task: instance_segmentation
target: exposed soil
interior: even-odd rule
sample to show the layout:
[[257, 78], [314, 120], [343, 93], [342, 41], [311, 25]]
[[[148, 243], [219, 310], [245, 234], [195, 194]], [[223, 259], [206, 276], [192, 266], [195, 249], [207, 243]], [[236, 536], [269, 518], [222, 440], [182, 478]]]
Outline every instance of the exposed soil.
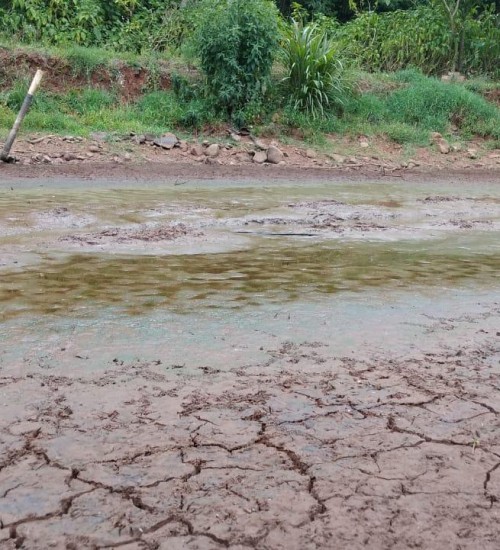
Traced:
[[[38, 68], [44, 70], [44, 89], [52, 92], [63, 93], [67, 91], [81, 89], [91, 86], [106, 90], [115, 90], [124, 101], [131, 101], [143, 94], [149, 83], [151, 76], [147, 68], [128, 65], [118, 61], [112, 65], [99, 65], [87, 71], [83, 70], [77, 71], [69, 61], [59, 57], [45, 55], [23, 50], [12, 50], [0, 47], [0, 89], [7, 89], [12, 86], [12, 82], [21, 78], [31, 79]], [[160, 74], [155, 74], [156, 84], [160, 89], [170, 89], [170, 69], [165, 66], [160, 66]]]
[[107, 229], [97, 233], [87, 234], [68, 235], [60, 239], [64, 241], [89, 244], [98, 244], [107, 241], [112, 241], [121, 244], [135, 241], [148, 242], [170, 241], [188, 235], [191, 231], [183, 224], [170, 224], [168, 225], [161, 225], [158, 227], [149, 227], [145, 226], [134, 230], [118, 228]]
[[[484, 314], [428, 320], [428, 330], [450, 340], [448, 331], [474, 325], [474, 340], [402, 358], [393, 357], [388, 344], [386, 356], [368, 359], [338, 356], [325, 342], [285, 342], [265, 350], [267, 361], [223, 372], [208, 355], [198, 374], [188, 374], [184, 364], [170, 364], [165, 356], [153, 361], [116, 359], [102, 366], [102, 372], [82, 376], [65, 374], [57, 366], [57, 355], [71, 354], [71, 342], [37, 365], [0, 377], [3, 404], [0, 473], [1, 548], [230, 548], [289, 549], [347, 547], [453, 549], [497, 547], [500, 532], [498, 512], [500, 493], [499, 356], [498, 334], [493, 328], [500, 315], [499, 304], [488, 304]], [[75, 355], [73, 361], [84, 369], [88, 356]]]
[[211, 140], [221, 143], [220, 152], [215, 159], [202, 154], [192, 155], [192, 143], [180, 140], [178, 147], [167, 151], [150, 143], [136, 144], [136, 136], [117, 138], [110, 137], [111, 141], [103, 141], [104, 136], [97, 135], [97, 140], [65, 136], [29, 136], [17, 141], [12, 153], [20, 161], [15, 164], [0, 163], [0, 178], [6, 180], [12, 178], [74, 177], [87, 179], [102, 178], [123, 179], [139, 178], [143, 181], [174, 180], [179, 186], [189, 179], [214, 179], [221, 178], [252, 179], [329, 179], [334, 175], [359, 181], [360, 178], [381, 179], [420, 179], [423, 173], [428, 178], [450, 179], [473, 181], [480, 173], [481, 180], [498, 181], [500, 177], [500, 151], [488, 149], [487, 143], [479, 141], [471, 144], [475, 152], [475, 158], [470, 158], [466, 150], [443, 155], [429, 147], [416, 149], [410, 160], [402, 149], [381, 139], [373, 140], [369, 149], [362, 148], [356, 140], [331, 138], [330, 152], [324, 150], [311, 155], [305, 144], [289, 145], [270, 140], [259, 140], [262, 145], [276, 144], [285, 154], [284, 160], [280, 165], [253, 163], [252, 156], [257, 149], [250, 138], [244, 136], [239, 143], [232, 142], [224, 132]]

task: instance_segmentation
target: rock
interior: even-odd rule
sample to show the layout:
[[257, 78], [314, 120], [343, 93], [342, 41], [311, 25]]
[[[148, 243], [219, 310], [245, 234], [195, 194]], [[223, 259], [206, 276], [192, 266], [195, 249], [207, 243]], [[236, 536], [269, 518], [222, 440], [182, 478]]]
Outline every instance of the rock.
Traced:
[[72, 142], [73, 142], [77, 139], [74, 136], [68, 135], [62, 138], [63, 141]]
[[471, 148], [467, 150], [467, 154], [468, 158], [472, 159], [476, 159], [478, 158], [478, 154], [476, 149]]
[[173, 149], [177, 144], [179, 140], [173, 133], [167, 133], [158, 138], [153, 141], [154, 145], [158, 146], [164, 149], [169, 150]]
[[42, 162], [48, 164], [52, 163], [52, 158], [50, 156], [46, 155], [45, 154], [42, 158]]
[[94, 153], [98, 153], [102, 150], [101, 149], [99, 146], [93, 145], [89, 147], [89, 152]]
[[267, 151], [267, 161], [273, 164], [278, 164], [284, 160], [284, 156], [282, 152], [278, 147], [274, 146], [270, 146]]
[[125, 153], [123, 157], [125, 161], [131, 161], [132, 159], [132, 154], [128, 152], [126, 153]]
[[109, 136], [109, 134], [105, 132], [95, 132], [90, 134], [90, 138], [95, 141], [102, 142], [106, 140]]
[[206, 164], [215, 165], [219, 165], [223, 164], [217, 159], [212, 157], [207, 157], [205, 158], [205, 162]]
[[313, 159], [317, 158], [317, 152], [312, 149], [308, 149], [307, 148], [306, 153], [307, 158]]
[[231, 133], [230, 136], [232, 140], [236, 142], [240, 142], [241, 140], [241, 136], [237, 134], [233, 133]]
[[185, 141], [180, 141], [178, 145], [178, 146], [182, 152], [187, 152], [189, 147], [187, 142]]
[[190, 154], [194, 156], [199, 157], [204, 155], [204, 150], [203, 146], [199, 144], [196, 144], [191, 147]]
[[218, 156], [220, 151], [220, 148], [218, 144], [212, 144], [208, 146], [208, 147], [205, 151], [205, 155], [210, 158], [214, 158]]
[[[246, 152], [240, 152], [235, 155], [236, 160], [241, 163], [251, 162], [252, 160], [252, 158], [250, 154]], [[266, 154], [266, 158], [267, 160], [267, 156]]]
[[431, 134], [431, 138], [433, 142], [437, 147], [440, 153], [443, 154], [447, 154], [450, 152], [451, 148], [448, 142], [443, 137], [439, 132], [432, 132]]
[[58, 158], [53, 159], [53, 162], [51, 162], [55, 165], [59, 165], [64, 163], [64, 160], [63, 159], [58, 157]]
[[137, 144], [141, 145], [145, 143], [146, 143], [146, 135], [142, 134], [140, 135], [136, 135], [132, 137], [132, 141]]
[[253, 142], [255, 146], [258, 150], [264, 151], [268, 149], [268, 147], [264, 142], [260, 140], [254, 139]]
[[370, 142], [362, 140], [364, 141], [360, 141], [360, 147], [364, 148], [368, 148], [369, 147], [369, 143]]
[[80, 157], [74, 153], [69, 152], [65, 152], [62, 157], [64, 161], [69, 162], [75, 160], [80, 160]]
[[441, 80], [445, 82], [464, 82], [465, 80], [465, 76], [458, 72], [455, 72], [451, 71], [446, 74], [441, 75]]
[[261, 164], [265, 163], [268, 159], [268, 154], [264, 151], [258, 151], [254, 154], [253, 161], [254, 163]]
[[342, 155], [333, 153], [333, 154], [328, 155], [333, 161], [339, 164], [343, 164], [346, 160], [346, 157]]
[[454, 152], [459, 152], [463, 149], [462, 148], [461, 144], [457, 143], [455, 143], [451, 145], [451, 150]]
[[441, 138], [435, 141], [438, 149], [441, 154], [447, 154], [449, 153], [451, 149], [449, 143], [443, 138]]

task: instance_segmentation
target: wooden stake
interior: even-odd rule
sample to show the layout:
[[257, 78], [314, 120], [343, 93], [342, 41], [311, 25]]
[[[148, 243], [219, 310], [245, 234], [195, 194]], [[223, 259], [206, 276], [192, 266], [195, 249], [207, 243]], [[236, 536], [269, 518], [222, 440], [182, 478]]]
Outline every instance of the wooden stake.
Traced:
[[43, 76], [43, 71], [37, 70], [27, 94], [11, 131], [5, 143], [4, 147], [0, 156], [0, 160], [4, 162], [11, 163], [16, 161], [16, 158], [10, 156], [10, 151], [15, 140], [20, 127], [32, 103], [34, 95], [40, 83]]

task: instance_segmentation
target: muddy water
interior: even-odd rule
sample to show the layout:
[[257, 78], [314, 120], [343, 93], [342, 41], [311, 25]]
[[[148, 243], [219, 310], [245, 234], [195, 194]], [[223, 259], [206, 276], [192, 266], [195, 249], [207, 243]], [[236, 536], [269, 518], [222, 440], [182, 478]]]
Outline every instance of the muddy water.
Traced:
[[440, 186], [437, 194], [435, 185], [347, 184], [312, 185], [200, 183], [139, 189], [127, 185], [113, 189], [102, 181], [60, 188], [60, 182], [0, 192], [0, 315], [4, 342], [16, 337], [26, 345], [4, 350], [4, 362], [14, 355], [19, 361], [25, 353], [41, 358], [69, 340], [87, 357], [86, 348], [99, 349], [96, 358], [116, 354], [118, 350], [129, 357], [168, 351], [172, 361], [182, 362], [188, 352], [194, 365], [202, 364], [207, 348], [217, 355], [227, 353], [244, 365], [251, 338], [258, 360], [258, 341], [288, 338], [291, 333], [311, 341], [319, 334], [347, 354], [362, 344], [370, 352], [365, 335], [372, 334], [371, 346], [379, 339], [382, 326], [400, 352], [419, 341], [428, 346], [422, 315], [454, 311], [457, 316], [476, 307], [479, 294], [487, 303], [499, 298], [500, 242], [500, 193], [497, 185]]
[[91, 188], [3, 190], [0, 197], [0, 301], [3, 320], [23, 314], [75, 315], [113, 305], [130, 314], [142, 314], [156, 308], [172, 312], [199, 312], [200, 308], [235, 308], [309, 300], [349, 292], [362, 292], [368, 301], [374, 289], [447, 289], [468, 283], [494, 289], [500, 265], [500, 198], [497, 187], [441, 188], [438, 195], [431, 186], [409, 187], [377, 184], [304, 186], [270, 185], [266, 187], [219, 185], [209, 189], [201, 185], [146, 190], [130, 189], [107, 189], [95, 184]]

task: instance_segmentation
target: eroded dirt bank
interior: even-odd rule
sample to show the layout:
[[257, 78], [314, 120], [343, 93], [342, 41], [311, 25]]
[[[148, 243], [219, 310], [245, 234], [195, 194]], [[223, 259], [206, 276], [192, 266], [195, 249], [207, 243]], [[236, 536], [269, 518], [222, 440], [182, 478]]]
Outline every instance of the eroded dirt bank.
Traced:
[[498, 186], [491, 182], [352, 185], [347, 183], [239, 185], [229, 182], [141, 189], [136, 182], [111, 189], [107, 182], [69, 187], [67, 181], [45, 181], [2, 190], [0, 266], [2, 317], [0, 359], [0, 548], [62, 548], [198, 549], [411, 548], [440, 549], [497, 548], [500, 535], [500, 288], [498, 283], [500, 199]]

